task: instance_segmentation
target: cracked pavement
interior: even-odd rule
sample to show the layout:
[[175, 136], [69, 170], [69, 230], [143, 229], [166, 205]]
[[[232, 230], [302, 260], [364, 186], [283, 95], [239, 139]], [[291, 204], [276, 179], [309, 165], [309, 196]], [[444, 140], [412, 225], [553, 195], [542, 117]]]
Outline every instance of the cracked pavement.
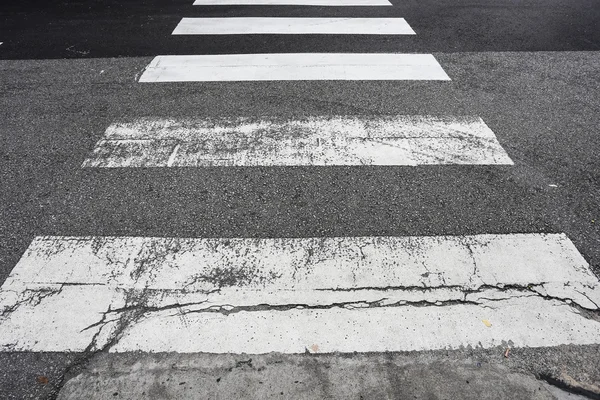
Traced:
[[[254, 340], [250, 352], [263, 353], [274, 347], [285, 353], [308, 349], [311, 340], [321, 342], [319, 351], [344, 351], [363, 337], [362, 323], [380, 338], [367, 348], [372, 351], [420, 349], [433, 350], [474, 345], [489, 347], [506, 342], [513, 346], [527, 346], [539, 339], [547, 345], [564, 343], [591, 344], [598, 339], [600, 284], [566, 236], [557, 234], [519, 236], [483, 235], [456, 237], [381, 237], [281, 239], [212, 239], [112, 237], [37, 237], [0, 290], [2, 346], [9, 351], [48, 349], [86, 353], [104, 351], [180, 351], [233, 352], [248, 348], [247, 337], [261, 337], [276, 327], [285, 331], [278, 340]], [[508, 327], [520, 322], [522, 331], [539, 330], [532, 339], [518, 333], [499, 330], [486, 337], [486, 328], [480, 324], [476, 341], [467, 333], [474, 328], [472, 315], [479, 315], [481, 320], [496, 320]], [[327, 339], [332, 328], [316, 317], [341, 323], [349, 318], [352, 327], [346, 331], [343, 346]], [[448, 321], [465, 319], [465, 326], [457, 329], [452, 321], [426, 333], [423, 320], [434, 317], [442, 308]], [[389, 333], [406, 327], [419, 327], [419, 340], [400, 344]], [[295, 314], [305, 325], [292, 331], [272, 318]], [[221, 337], [192, 344], [181, 337], [191, 333], [203, 338], [216, 334]], [[393, 322], [379, 321], [379, 328], [363, 320], [385, 315]], [[555, 323], [565, 327], [567, 332], [543, 332]], [[68, 310], [77, 319], [55, 317]], [[237, 332], [232, 337], [213, 324], [226, 324], [225, 332]], [[570, 323], [580, 325], [577, 332], [567, 329]], [[32, 331], [32, 322], [39, 324], [39, 332]], [[444, 263], [435, 257], [443, 251]], [[73, 305], [71, 299], [86, 299]]]

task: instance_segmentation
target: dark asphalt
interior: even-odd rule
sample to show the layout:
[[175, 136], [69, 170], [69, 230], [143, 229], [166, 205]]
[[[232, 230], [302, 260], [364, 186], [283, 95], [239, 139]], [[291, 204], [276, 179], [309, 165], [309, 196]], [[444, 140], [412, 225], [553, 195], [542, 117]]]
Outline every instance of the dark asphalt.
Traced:
[[[370, 235], [422, 235], [535, 232], [566, 232], [598, 275], [600, 268], [600, 56], [600, 1], [596, 0], [507, 1], [394, 1], [395, 7], [353, 8], [287, 7], [266, 9], [261, 7], [194, 7], [191, 0], [20, 2], [0, 6], [0, 43], [0, 66], [0, 285], [6, 278], [35, 235], [125, 235], [215, 237], [292, 237]], [[80, 169], [81, 163], [110, 124], [117, 119], [143, 117], [312, 116], [338, 115], [417, 114], [482, 116], [516, 164], [511, 166], [205, 168], [201, 169]], [[134, 81], [154, 55], [294, 51], [433, 52], [452, 82], [302, 82], [139, 84]], [[170, 37], [181, 16], [404, 16], [418, 36], [397, 38], [339, 37]], [[0, 398], [43, 397], [61, 382], [62, 373], [78, 355], [0, 353]], [[558, 354], [575, 354], [584, 366], [597, 365], [598, 353], [567, 348]], [[533, 370], [555, 367], [555, 355], [548, 351]], [[50, 385], [34, 383], [37, 375], [48, 375]], [[484, 361], [494, 356], [474, 351]], [[526, 360], [536, 360], [536, 349]]]
[[[161, 54], [207, 54], [297, 52], [467, 52], [500, 51], [583, 51], [600, 50], [600, 2], [596, 0], [392, 0], [394, 7], [302, 7], [292, 6], [270, 7], [192, 6], [193, 0], [161, 0], [47, 1], [21, 0], [0, 6], [0, 55], [0, 59], [39, 59], [150, 56]], [[282, 16], [313, 17], [325, 16], [372, 17], [404, 17], [417, 34], [413, 37], [328, 36], [324, 35], [306, 36], [265, 35], [192, 37], [169, 35], [183, 17]]]

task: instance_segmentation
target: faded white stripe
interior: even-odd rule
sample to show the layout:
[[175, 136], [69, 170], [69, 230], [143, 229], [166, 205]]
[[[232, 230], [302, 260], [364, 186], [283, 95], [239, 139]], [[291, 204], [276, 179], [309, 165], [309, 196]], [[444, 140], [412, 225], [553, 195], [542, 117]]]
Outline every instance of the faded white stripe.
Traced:
[[194, 5], [289, 5], [312, 6], [393, 6], [388, 0], [195, 0]]
[[83, 167], [167, 167], [244, 166], [341, 165], [410, 165], [455, 164], [513, 164], [493, 133], [479, 117], [395, 116], [370, 118], [346, 117], [316, 117], [299, 120], [267, 119], [240, 119], [192, 120], [142, 119], [110, 125], [92, 153], [83, 163]]
[[353, 34], [376, 35], [411, 35], [415, 34], [404, 18], [316, 18], [252, 17], [228, 17], [226, 18], [183, 18], [174, 30], [172, 35], [225, 35], [248, 34]]
[[148, 66], [140, 78], [139, 82], [178, 82], [201, 81], [242, 81], [311, 80], [451, 80], [432, 54], [411, 54], [343, 53], [280, 53], [278, 54], [239, 54], [217, 55], [186, 55], [156, 56]]
[[597, 310], [600, 303], [600, 284], [569, 239], [562, 233], [425, 237], [375, 237], [280, 239], [190, 239], [123, 237], [36, 237], [0, 290], [0, 348], [9, 351], [79, 351], [111, 345], [110, 351], [246, 352], [257, 353], [276, 351], [287, 353], [349, 351], [395, 351], [452, 348], [470, 345], [488, 347], [511, 341], [516, 346], [543, 346], [600, 343], [600, 323], [578, 312], [576, 306]]

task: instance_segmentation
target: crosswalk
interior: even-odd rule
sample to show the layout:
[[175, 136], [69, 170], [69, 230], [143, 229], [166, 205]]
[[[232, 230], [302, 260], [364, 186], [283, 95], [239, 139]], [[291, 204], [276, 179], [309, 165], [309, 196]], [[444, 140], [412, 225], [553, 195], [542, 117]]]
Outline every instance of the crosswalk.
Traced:
[[[566, 234], [518, 233], [498, 234], [387, 237], [223, 238], [104, 236], [36, 236], [0, 290], [0, 351], [79, 352], [106, 350], [110, 352], [311, 353], [410, 351], [502, 346], [533, 347], [600, 343], [600, 323], [586, 314], [600, 309], [600, 283]], [[338, 115], [291, 118], [263, 116], [211, 119], [196, 116], [172, 118], [139, 118], [112, 122], [82, 163], [82, 168], [208, 168], [382, 166], [402, 168], [432, 165], [444, 168], [450, 165], [486, 165], [492, 168], [514, 164], [497, 137], [480, 116], [450, 115]], [[372, 53], [289, 53], [156, 55], [139, 78], [139, 85], [167, 84], [175, 82], [309, 81], [398, 81], [427, 80], [443, 86], [452, 79], [432, 54]], [[272, 18], [268, 17], [182, 18], [172, 35], [215, 35], [280, 34], [391, 35], [402, 41], [418, 35], [404, 18]], [[386, 0], [196, 0], [195, 6], [216, 5], [393, 6]]]
[[196, 0], [193, 4], [198, 6], [219, 5], [231, 5], [235, 6], [244, 5], [290, 5], [313, 6], [383, 6], [393, 6], [388, 0]]
[[280, 353], [431, 350], [467, 346], [493, 347], [511, 341], [514, 346], [551, 346], [565, 343], [590, 344], [600, 341], [598, 322], [580, 317], [573, 305], [594, 310], [600, 302], [600, 285], [577, 250], [565, 235], [484, 235], [457, 237], [360, 237], [289, 239], [209, 239], [110, 237], [37, 237], [6, 282], [2, 301], [15, 304], [11, 317], [0, 326], [5, 351], [80, 351], [102, 349], [117, 338], [117, 342], [109, 351], [252, 353]]
[[172, 35], [229, 35], [252, 34], [337, 34], [378, 35], [415, 35], [415, 33], [403, 18], [292, 18], [278, 17], [274, 18], [254, 17], [245, 17], [239, 18], [233, 17], [225, 18], [213, 17], [211, 18], [183, 18], [174, 30]]
[[282, 53], [278, 54], [203, 55], [167, 56], [157, 56], [148, 66], [140, 78], [139, 82], [185, 82], [236, 81], [266, 81], [281, 80], [285, 81], [306, 80], [440, 80], [445, 81], [450, 79], [432, 55], [412, 54], [374, 54], [324, 53]]
[[[195, 82], [208, 81], [337, 80], [451, 80], [432, 54], [322, 53], [285, 53], [281, 54], [249, 54], [157, 56], [148, 66], [140, 78], [139, 82]], [[292, 18], [270, 17], [264, 18], [234, 17], [230, 18], [183, 18], [175, 29], [172, 35], [226, 35], [249, 34], [278, 34], [401, 35], [416, 35], [404, 18]], [[346, 2], [332, 1], [329, 5], [347, 6]], [[304, 5], [306, 3], [293, 1], [284, 4]], [[241, 3], [231, 2], [237, 6]]]
[[384, 118], [323, 117], [300, 120], [255, 119], [185, 120], [144, 119], [114, 124], [108, 127], [103, 138], [97, 143], [93, 153], [83, 162], [83, 167], [187, 167], [210, 166], [304, 166], [363, 165], [402, 165], [406, 166], [456, 164], [461, 165], [513, 165], [512, 161], [482, 119], [477, 117], [445, 118], [426, 116], [397, 116]]

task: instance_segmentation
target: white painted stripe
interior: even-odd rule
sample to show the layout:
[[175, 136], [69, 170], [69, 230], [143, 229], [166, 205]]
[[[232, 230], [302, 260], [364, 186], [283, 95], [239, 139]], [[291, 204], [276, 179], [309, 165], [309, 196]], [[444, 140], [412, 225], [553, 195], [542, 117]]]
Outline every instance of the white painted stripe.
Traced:
[[202, 81], [237, 81], [318, 80], [451, 80], [432, 54], [323, 53], [281, 53], [277, 54], [250, 54], [158, 56], [148, 65], [138, 82], [179, 82]]
[[388, 0], [195, 0], [194, 5], [289, 5], [312, 6], [393, 6]]
[[600, 323], [579, 312], [577, 306], [597, 310], [600, 303], [600, 284], [569, 239], [563, 233], [425, 237], [373, 237], [282, 239], [190, 239], [123, 237], [39, 237], [34, 240], [0, 290], [0, 349], [7, 351], [80, 351], [110, 346], [110, 351], [150, 351], [263, 353], [273, 351], [288, 353], [349, 351], [395, 351], [455, 348], [468, 345], [489, 347], [511, 341], [514, 346], [544, 346], [600, 343]]
[[89, 157], [83, 163], [82, 167], [196, 167], [219, 166], [377, 165], [488, 164], [513, 165], [512, 161], [498, 142], [494, 134], [479, 117], [394, 116], [370, 118], [346, 117], [316, 117], [299, 120], [261, 119], [178, 120], [144, 119], [111, 124]]
[[404, 18], [294, 18], [272, 17], [263, 18], [259, 17], [230, 17], [228, 18], [183, 18], [174, 30], [173, 35], [226, 35], [249, 34], [348, 34], [381, 35], [411, 35], [415, 34]]

